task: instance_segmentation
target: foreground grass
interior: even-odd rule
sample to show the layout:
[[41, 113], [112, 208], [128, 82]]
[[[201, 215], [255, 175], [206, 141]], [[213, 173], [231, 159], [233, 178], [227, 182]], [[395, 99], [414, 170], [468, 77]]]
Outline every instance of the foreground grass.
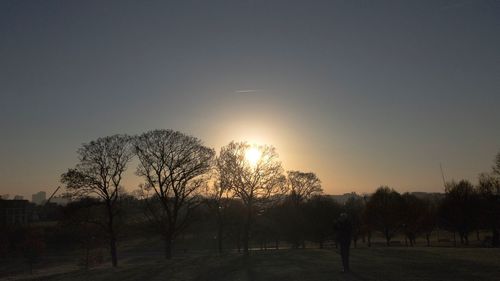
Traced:
[[347, 274], [341, 273], [340, 259], [338, 253], [333, 249], [323, 250], [293, 250], [261, 251], [253, 252], [249, 258], [236, 254], [230, 254], [222, 256], [202, 256], [177, 258], [167, 261], [157, 257], [153, 258], [140, 257], [125, 259], [118, 268], [114, 269], [109, 267], [97, 268], [87, 271], [73, 269], [65, 272], [56, 272], [52, 274], [12, 278], [9, 280], [70, 280], [74, 281], [87, 280], [118, 280], [122, 281], [133, 280], [191, 280], [195, 281], [232, 280], [254, 280], [258, 281], [271, 280], [358, 280], [362, 281], [385, 280], [500, 280], [500, 251], [496, 249], [488, 249], [468, 248], [464, 249], [448, 248], [382, 248], [364, 248], [352, 250], [351, 259], [352, 272]]

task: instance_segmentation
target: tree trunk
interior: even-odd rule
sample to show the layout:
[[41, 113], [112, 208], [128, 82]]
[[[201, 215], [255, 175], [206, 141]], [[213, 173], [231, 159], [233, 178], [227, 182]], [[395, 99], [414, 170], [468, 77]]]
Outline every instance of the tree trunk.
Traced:
[[117, 251], [116, 244], [116, 238], [114, 237], [114, 233], [111, 235], [113, 235], [110, 239], [110, 250], [112, 262], [112, 266], [115, 267], [119, 266], [118, 265]]
[[252, 204], [250, 204], [248, 205], [246, 221], [245, 222], [243, 232], [243, 248], [244, 254], [245, 256], [249, 256], [249, 245], [250, 235], [250, 231], [252, 216]]
[[430, 234], [427, 233], [426, 235], [427, 247], [430, 247]]
[[244, 228], [243, 239], [243, 251], [245, 256], [248, 256], [249, 254], [249, 230], [247, 225], [246, 224]]
[[167, 259], [167, 260], [172, 258], [172, 235], [169, 233], [167, 233], [164, 238], [165, 248], [165, 259]]
[[500, 246], [500, 237], [499, 232], [497, 228], [493, 227], [492, 230], [492, 247], [496, 247], [495, 248]]
[[238, 231], [237, 242], [236, 240], [237, 244], [237, 247], [238, 253], [241, 253], [241, 233], [242, 232]]
[[108, 201], [107, 205], [108, 217], [108, 232], [110, 241], [109, 242], [111, 259], [113, 268], [118, 266], [117, 250], [116, 243], [116, 235], [114, 229], [114, 216], [112, 208], [112, 206]]
[[219, 223], [217, 238], [218, 248], [218, 253], [221, 254], [222, 254], [223, 247], [222, 243], [223, 227], [222, 223]]
[[243, 228], [243, 235], [242, 239], [243, 245], [243, 252], [245, 256], [248, 256], [249, 254], [249, 238], [250, 224], [249, 217], [251, 216], [248, 216]]
[[86, 241], [85, 254], [85, 260], [84, 262], [85, 270], [88, 270], [90, 266], [90, 238], [87, 237]]

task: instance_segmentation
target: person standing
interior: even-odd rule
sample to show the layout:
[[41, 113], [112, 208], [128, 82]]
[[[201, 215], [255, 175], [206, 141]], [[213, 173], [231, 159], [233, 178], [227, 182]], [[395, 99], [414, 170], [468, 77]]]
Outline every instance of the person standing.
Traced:
[[350, 272], [349, 261], [349, 251], [351, 242], [352, 232], [352, 225], [348, 216], [346, 213], [342, 213], [335, 223], [335, 228], [337, 236], [337, 241], [340, 246], [340, 252], [342, 263], [343, 268], [343, 272]]

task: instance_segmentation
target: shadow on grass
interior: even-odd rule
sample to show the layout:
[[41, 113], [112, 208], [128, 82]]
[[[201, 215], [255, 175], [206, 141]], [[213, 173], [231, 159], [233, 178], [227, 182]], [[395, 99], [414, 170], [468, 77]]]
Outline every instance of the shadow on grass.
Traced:
[[56, 274], [16, 280], [64, 280], [77, 281], [90, 280], [94, 281], [107, 280], [129, 281], [136, 280], [152, 281], [167, 280], [171, 281], [180, 280], [211, 281], [269, 281], [273, 280], [302, 281], [323, 281], [328, 280], [351, 281], [371, 281], [412, 280], [416, 281], [477, 280], [497, 280], [500, 275], [500, 252], [496, 249], [452, 249], [446, 250], [434, 248], [379, 248], [370, 248], [352, 249], [351, 262], [352, 272], [345, 274], [341, 272], [340, 256], [335, 250], [315, 250], [311, 249], [260, 251], [254, 251], [248, 258], [238, 254], [216, 255], [209, 255], [175, 258], [169, 261], [159, 258], [146, 258], [140, 259], [136, 257], [123, 261], [118, 268], [98, 268], [87, 271], [69, 271], [63, 274]]

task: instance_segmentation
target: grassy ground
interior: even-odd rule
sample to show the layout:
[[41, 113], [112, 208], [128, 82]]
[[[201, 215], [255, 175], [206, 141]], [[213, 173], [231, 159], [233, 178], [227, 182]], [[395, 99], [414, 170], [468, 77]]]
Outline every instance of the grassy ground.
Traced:
[[209, 255], [187, 256], [166, 261], [159, 257], [130, 257], [122, 260], [119, 268], [115, 269], [106, 266], [85, 271], [69, 267], [56, 268], [51, 270], [39, 270], [33, 276], [27, 275], [6, 278], [2, 280], [70, 280], [74, 281], [87, 280], [97, 281], [102, 280], [192, 280], [196, 281], [223, 280], [302, 280], [357, 280], [361, 281], [386, 280], [500, 280], [500, 250], [482, 248], [435, 248], [378, 247], [352, 249], [351, 262], [352, 272], [347, 274], [341, 273], [340, 257], [334, 249], [322, 250], [307, 249], [303, 250], [273, 250], [252, 252], [250, 257], [246, 258], [237, 254], [228, 254], [223, 256]]

